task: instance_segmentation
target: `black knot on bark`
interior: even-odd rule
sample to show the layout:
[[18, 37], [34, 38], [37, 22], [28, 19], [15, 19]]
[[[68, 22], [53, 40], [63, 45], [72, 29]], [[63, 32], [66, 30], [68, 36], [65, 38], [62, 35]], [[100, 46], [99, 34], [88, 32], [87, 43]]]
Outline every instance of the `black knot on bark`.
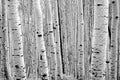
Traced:
[[79, 45], [82, 46], [82, 44]]
[[39, 33], [38, 31], [37, 34]]
[[53, 29], [56, 29], [56, 27], [53, 27]]
[[42, 37], [41, 33], [39, 36], [38, 34], [38, 37]]
[[112, 44], [111, 47], [114, 47]]
[[116, 1], [112, 1], [113, 5], [115, 2]]
[[46, 51], [42, 50], [41, 50], [42, 53]]
[[17, 65], [14, 66], [17, 68], [19, 68], [19, 66]]
[[40, 59], [41, 61], [43, 59], [41, 54]]
[[114, 17], [117, 19], [118, 19], [118, 16]]
[[52, 33], [54, 31], [49, 31], [49, 33]]
[[106, 63], [109, 63], [109, 61], [106, 61]]
[[57, 76], [60, 76], [60, 74], [57, 74]]
[[41, 75], [44, 77], [45, 77], [48, 75], [46, 74]]
[[25, 78], [25, 76], [22, 76], [22, 78]]
[[97, 6], [103, 6], [103, 4], [97, 4]]

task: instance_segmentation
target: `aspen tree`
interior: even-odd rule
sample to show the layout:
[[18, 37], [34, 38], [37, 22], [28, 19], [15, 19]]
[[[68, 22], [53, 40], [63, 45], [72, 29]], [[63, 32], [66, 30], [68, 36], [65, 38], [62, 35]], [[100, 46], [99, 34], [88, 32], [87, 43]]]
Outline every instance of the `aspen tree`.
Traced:
[[[120, 27], [118, 27], [118, 59], [117, 70], [118, 68], [117, 73], [117, 80], [119, 80], [120, 78], [120, 34], [119, 36], [120, 32]], [[119, 17], [120, 15], [120, 1], [118, 1], [119, 5], [118, 9], [119, 7]], [[120, 17], [119, 20], [118, 26], [120, 26]]]
[[84, 66], [85, 70], [84, 68], [85, 72], [84, 70], [85, 74], [84, 72], [85, 78], [85, 80], [89, 80], [90, 78], [89, 72], [91, 60], [91, 38], [93, 23], [93, 10], [94, 0], [83, 0], [83, 6], [84, 4], [83, 9], [83, 14], [84, 18], [83, 16], [84, 22]]
[[41, 0], [36, 0], [34, 6], [35, 4], [35, 10], [36, 18], [35, 16], [36, 20], [36, 32], [37, 36], [36, 34], [37, 38], [36, 37], [37, 43], [36, 41], [37, 45], [36, 43], [37, 47], [37, 52], [39, 56], [39, 60], [42, 62], [38, 64], [43, 64], [41, 65], [42, 71], [41, 79], [45, 80], [43, 79], [49, 80], [49, 72], [47, 59], [46, 52], [45, 43], [43, 35], [43, 16], [42, 18], [43, 15], [41, 7]]
[[45, 34], [44, 34], [47, 40], [45, 40], [46, 42], [47, 54], [48, 58], [49, 70], [50, 80], [54, 79], [57, 80], [57, 60], [56, 47], [54, 35], [53, 30], [53, 18], [52, 7], [51, 0], [46, 0], [45, 2], [44, 0], [45, 11], [44, 15], [45, 13], [45, 18], [47, 19], [44, 20], [45, 26], [44, 24], [45, 28], [43, 29], [47, 29], [43, 31], [45, 31]]
[[76, 45], [76, 41], [77, 27], [77, 0], [67, 0], [66, 3], [65, 10], [67, 14], [65, 14], [66, 16], [66, 27], [67, 37], [66, 35], [67, 39], [67, 52], [66, 56], [67, 60], [66, 58], [67, 63], [68, 64], [66, 64], [68, 69], [66, 73], [66, 75], [70, 75], [73, 74], [76, 78], [77, 68], [77, 60]]
[[[31, 60], [30, 57], [31, 57], [30, 51], [31, 49], [29, 49], [30, 48], [29, 42], [30, 42], [28, 38], [29, 38], [29, 35], [30, 33], [29, 33], [29, 29], [28, 26], [29, 26], [31, 21], [29, 21], [29, 17], [30, 17], [30, 12], [29, 12], [30, 8], [29, 8], [30, 3], [29, 3], [31, 0], [28, 1], [28, 0], [21, 0], [20, 2], [21, 2], [21, 10], [22, 10], [21, 22], [23, 27], [22, 27], [23, 30], [22, 31], [23, 31], [23, 53], [24, 53], [25, 66], [26, 65], [26, 75], [28, 79], [30, 77], [29, 75], [30, 75], [31, 66], [30, 65], [31, 65], [31, 63], [32, 61]], [[27, 6], [28, 3], [29, 5]], [[30, 66], [28, 67], [28, 65]], [[28, 8], [26, 9], [26, 8]], [[29, 14], [28, 13], [29, 13]], [[29, 22], [28, 21], [29, 21]], [[31, 32], [32, 32], [32, 31]], [[29, 71], [28, 70], [29, 70]]]
[[[51, 57], [51, 72], [49, 73], [52, 73], [51, 79], [52, 80], [52, 79], [57, 80], [57, 54], [56, 50], [55, 37], [53, 31], [53, 20], [54, 22], [53, 17], [52, 7], [51, 0], [48, 0], [48, 3], [49, 11], [47, 15], [48, 16], [52, 16], [47, 18], [49, 19], [47, 20], [49, 27], [48, 25], [48, 29], [49, 35], [48, 36], [50, 39], [50, 43], [51, 51], [50, 49], [51, 53], [50, 51]], [[49, 21], [50, 21], [50, 22], [49, 23]], [[52, 60], [52, 58], [53, 58], [53, 59]]]
[[1, 36], [1, 57], [2, 61], [1, 59], [2, 65], [1, 63], [2, 67], [1, 65], [2, 69], [2, 71], [1, 71], [3, 78], [1, 78], [1, 79], [5, 78], [3, 79], [9, 79], [7, 80], [11, 79], [11, 73], [10, 64], [10, 60], [9, 56], [10, 58], [9, 54], [10, 56], [9, 49], [9, 38], [8, 33], [9, 35], [8, 31], [9, 33], [8, 29], [9, 29], [7, 25], [7, 1], [5, 0], [1, 0], [0, 4], [1, 2], [1, 14], [2, 12], [1, 16], [1, 20], [0, 21], [2, 22], [1, 25], [1, 32], [0, 30], [1, 34], [0, 32]]
[[108, 41], [106, 51], [107, 51], [106, 54], [106, 80], [109, 80], [109, 76], [110, 74], [109, 73], [110, 69], [109, 65], [110, 66], [109, 62], [110, 63], [109, 57], [111, 56], [109, 56], [110, 52], [110, 45], [111, 33], [111, 28], [110, 30], [111, 24], [111, 13], [112, 15], [111, 10], [111, 4], [109, 4], [109, 12], [108, 16], [109, 14], [108, 18], [109, 16], [108, 25], [108, 37], [107, 41], [108, 39], [107, 43]]
[[[90, 74], [91, 68], [90, 64], [91, 66], [91, 61], [92, 57], [91, 59], [92, 55], [92, 36], [94, 24], [94, 0], [90, 0], [90, 37], [89, 50], [89, 57], [88, 55], [89, 61], [89, 71], [88, 80], [91, 78]], [[85, 22], [85, 24], [86, 24], [86, 23]]]
[[5, 59], [4, 61], [5, 54], [4, 56], [3, 42], [3, 35], [2, 26], [3, 28], [2, 21], [3, 23], [2, 17], [3, 19], [2, 14], [2, 10], [3, 6], [2, 5], [2, 1], [0, 0], [0, 55], [1, 53], [0, 58], [0, 66], [1, 64], [0, 69], [0, 77], [2, 80], [5, 79], [4, 72], [4, 65], [5, 67], [4, 63]]
[[[109, 37], [108, 37], [108, 39], [107, 39], [107, 48], [106, 48], [106, 73], [105, 74], [107, 75], [105, 76], [105, 80], [109, 80]], [[109, 32], [108, 32], [109, 33]], [[108, 36], [109, 36], [109, 35]]]
[[38, 70], [37, 72], [38, 68], [38, 58], [37, 58], [38, 56], [36, 46], [36, 24], [35, 19], [36, 19], [35, 15], [36, 16], [34, 7], [34, 1], [32, 0], [23, 0], [22, 3], [22, 19], [23, 29], [24, 47], [23, 45], [24, 49], [24, 55], [26, 64], [27, 78], [30, 79], [37, 79], [38, 75]]
[[76, 40], [78, 40], [77, 44], [78, 43], [77, 47], [78, 49], [78, 79], [84, 80], [84, 26], [83, 13], [83, 0], [79, 0], [78, 3], [78, 18], [77, 22], [78, 26], [77, 28], [78, 36], [77, 35], [78, 39]]
[[62, 44], [66, 44], [67, 45], [66, 48], [67, 49], [66, 52], [65, 54], [64, 52], [65, 56], [64, 58], [66, 63], [65, 64], [66, 68], [65, 66], [65, 74], [63, 75], [67, 75], [74, 74], [75, 70], [75, 66], [74, 63], [75, 65], [74, 60], [75, 60], [74, 57], [76, 56], [73, 55], [75, 47], [72, 46], [74, 46], [73, 43], [75, 38], [72, 38], [74, 34], [74, 27], [76, 27], [72, 24], [75, 22], [72, 22], [72, 18], [74, 21], [73, 17], [74, 15], [74, 11], [71, 12], [71, 10], [75, 7], [72, 5], [72, 1], [70, 0], [65, 0], [65, 17], [64, 17], [66, 21], [65, 24], [65, 30], [63, 30], [63, 32], [66, 31], [66, 35], [63, 36], [66, 36], [66, 43], [63, 42]]
[[81, 6], [79, 2], [81, 1], [75, 0], [66, 0], [65, 3], [66, 3], [65, 6], [66, 4], [65, 9], [66, 26], [65, 30], [66, 28], [66, 35], [67, 39], [66, 37], [67, 43], [67, 47], [66, 60], [67, 64], [66, 65], [68, 69], [65, 70], [67, 70], [65, 74], [67, 75], [71, 75], [71, 74], [75, 75], [73, 77], [77, 78], [78, 77], [77, 73], [79, 72], [78, 70], [79, 66], [78, 68], [79, 56], [79, 51], [78, 49], [79, 45], [79, 41], [78, 41], [80, 37], [78, 36], [80, 36], [78, 30], [79, 26], [78, 28], [79, 23], [77, 22], [79, 22], [78, 19], [78, 15], [80, 14], [79, 9], [79, 5]]
[[[62, 32], [62, 28], [64, 28], [63, 24], [64, 25], [64, 24], [62, 20], [63, 20], [63, 17], [62, 17], [63, 13], [61, 12], [62, 11], [61, 6], [64, 7], [61, 5], [61, 0], [57, 0], [57, 6], [58, 6], [58, 19], [59, 19], [59, 37], [60, 37], [60, 49], [61, 51], [60, 52], [61, 52], [61, 66], [62, 66], [62, 74], [64, 74], [65, 73], [65, 62], [64, 62], [64, 57], [63, 57], [64, 56], [64, 48], [63, 48], [64, 46], [63, 46], [63, 42], [65, 41], [63, 40], [63, 34], [62, 34], [63, 32]], [[63, 79], [63, 75], [61, 77]], [[64, 1], [62, 1], [64, 3]], [[62, 26], [63, 26], [63, 27]]]
[[36, 36], [36, 23], [35, 19], [36, 19], [35, 9], [34, 6], [35, 8], [34, 3], [36, 1], [32, 0], [23, 0], [22, 3], [22, 7], [23, 13], [22, 17], [23, 15], [22, 22], [24, 27], [23, 27], [24, 43], [24, 53], [26, 65], [27, 77], [29, 79], [37, 79], [39, 76], [40, 78], [39, 73], [40, 72], [39, 69], [41, 69], [37, 66], [39, 65], [38, 58], [37, 47], [36, 38], [39, 36]]
[[12, 47], [13, 45], [12, 52], [12, 64], [13, 78], [15, 80], [26, 80], [26, 74], [25, 65], [23, 51], [23, 38], [22, 31], [21, 27], [22, 29], [20, 18], [19, 11], [19, 7], [20, 5], [18, 0], [9, 0], [11, 1], [7, 1], [9, 2], [8, 13], [8, 17], [10, 29], [11, 33], [10, 33], [12, 40], [9, 41], [11, 41], [10, 44], [12, 41]]
[[0, 69], [0, 77], [1, 79], [5, 77], [3, 75], [4, 65], [2, 61], [4, 60], [2, 60], [3, 50], [3, 45], [2, 47], [3, 43], [3, 38], [2, 25], [2, 0], [0, 0], [0, 55], [1, 53], [0, 58], [0, 66], [1, 64]]
[[108, 2], [108, 0], [94, 0], [94, 26], [93, 30], [92, 45], [92, 54], [91, 69], [91, 80], [105, 80], [105, 76], [106, 62], [106, 49], [107, 45], [108, 29], [108, 5], [109, 7]]
[[110, 69], [109, 74], [110, 72], [109, 76], [109, 80], [117, 80], [117, 65], [118, 61], [117, 63], [118, 59], [117, 61], [118, 56], [117, 58], [118, 54], [118, 30], [119, 16], [119, 0], [110, 0], [111, 9], [110, 13], [111, 11], [111, 18], [110, 33], [110, 47], [109, 45], [110, 49], [110, 55], [109, 53], [110, 64]]
[[[29, 2], [32, 0], [27, 1], [29, 0], [21, 0], [20, 3], [21, 3], [20, 7], [21, 11], [20, 18], [21, 16], [21, 21], [23, 28], [22, 26], [23, 38], [23, 50], [25, 63], [26, 67], [26, 72], [28, 68], [28, 65], [31, 65], [31, 59], [29, 59], [31, 55], [30, 52], [30, 50], [28, 50], [30, 47], [29, 42], [30, 42], [28, 38], [29, 38], [29, 33], [30, 35], [29, 30], [29, 26], [31, 21], [29, 20], [30, 14], [30, 8], [29, 7], [31, 3]], [[30, 25], [30, 27], [31, 27], [31, 26]], [[31, 32], [32, 32], [32, 31], [31, 30]], [[32, 36], [31, 35], [31, 37], [32, 37]]]
[[67, 55], [68, 57], [68, 52], [67, 47], [68, 49], [67, 42], [67, 21], [65, 13], [66, 15], [66, 7], [68, 7], [68, 5], [66, 5], [66, 0], [58, 0], [58, 7], [59, 5], [58, 11], [59, 17], [58, 15], [59, 20], [59, 24], [60, 36], [60, 40], [61, 54], [62, 62], [63, 74], [67, 74], [68, 76], [69, 72], [67, 71], [69, 71], [68, 60]]
[[58, 16], [59, 16], [58, 12], [59, 4], [57, 0], [51, 0], [52, 4], [52, 8], [53, 18], [53, 27], [55, 40], [56, 46], [56, 51], [57, 57], [56, 55], [57, 59], [57, 70], [55, 71], [59, 72], [57, 74], [57, 80], [62, 79], [63, 75], [62, 68], [62, 64], [61, 60], [62, 62], [61, 58], [61, 54], [60, 41], [60, 36], [59, 32], [60, 34], [59, 27], [59, 20]]

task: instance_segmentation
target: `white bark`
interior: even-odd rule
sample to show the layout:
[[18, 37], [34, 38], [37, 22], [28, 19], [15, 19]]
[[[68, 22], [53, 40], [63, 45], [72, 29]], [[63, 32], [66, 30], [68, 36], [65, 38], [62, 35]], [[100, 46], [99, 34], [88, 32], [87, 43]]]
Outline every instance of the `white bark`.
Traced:
[[[61, 49], [61, 53], [62, 57], [61, 55], [62, 59], [62, 64], [63, 70], [63, 74], [67, 74], [68, 76], [69, 72], [69, 68], [68, 63], [69, 65], [68, 61], [67, 56], [68, 58], [68, 53], [67, 46], [68, 48], [67, 43], [67, 32], [66, 28], [67, 28], [66, 24], [67, 22], [66, 17], [65, 13], [66, 15], [66, 8], [65, 10], [66, 2], [65, 0], [58, 0], [59, 6], [59, 11], [58, 9], [59, 13], [59, 19], [60, 27], [59, 25], [60, 29], [59, 28], [60, 32], [60, 41]], [[68, 2], [70, 2], [69, 0]], [[67, 4], [67, 6], [68, 6], [68, 5]], [[69, 16], [69, 18], [70, 18], [70, 17]]]
[[48, 62], [49, 66], [49, 70], [50, 78], [49, 76], [50, 80], [54, 79], [57, 80], [57, 60], [56, 47], [54, 35], [53, 31], [54, 33], [53, 28], [53, 17], [52, 6], [51, 2], [52, 4], [52, 0], [47, 0], [45, 1], [44, 2], [44, 11], [45, 9], [44, 16], [45, 14], [44, 25], [45, 23], [44, 28], [45, 29], [44, 32], [45, 37], [47, 52]]
[[59, 14], [58, 11], [59, 13], [58, 9], [59, 11], [59, 2], [56, 0], [51, 0], [52, 6], [53, 20], [52, 18], [53, 22], [53, 28], [55, 41], [56, 47], [56, 52], [57, 56], [56, 54], [57, 62], [57, 64], [56, 69], [57, 67], [56, 72], [57, 70], [56, 75], [57, 73], [56, 77], [57, 75], [57, 80], [58, 80], [63, 77], [62, 67], [61, 54], [60, 41], [60, 36], [59, 32], [60, 34], [59, 28], [60, 24], [59, 26], [59, 16], [58, 18]]
[[77, 45], [78, 49], [78, 55], [79, 53], [78, 58], [78, 66], [77, 64], [78, 68], [78, 76], [79, 74], [78, 79], [80, 79], [84, 80], [84, 75], [85, 77], [84, 72], [84, 25], [83, 14], [84, 16], [83, 11], [83, 0], [79, 0], [81, 1], [78, 1], [78, 6], [79, 4], [78, 9], [78, 22], [77, 20], [78, 26], [78, 30], [77, 28], [78, 32], [78, 37], [77, 35], [78, 39], [78, 47]]
[[94, 26], [93, 31], [92, 46], [92, 54], [91, 69], [91, 80], [105, 80], [105, 76], [106, 62], [106, 53], [108, 34], [108, 0], [95, 0], [94, 3]]
[[[118, 58], [118, 66], [117, 64], [118, 68], [118, 70], [117, 73], [118, 71], [117, 78], [119, 80], [120, 78], [120, 66], [119, 68], [120, 64], [120, 53], [119, 55], [120, 51], [120, 35], [118, 35], [118, 41], [119, 39], [118, 44], [118, 55], [119, 53]], [[118, 6], [119, 10], [119, 17], [120, 17], [120, 1], [118, 1], [119, 7]], [[118, 29], [118, 34], [120, 34], [120, 28], [119, 26]], [[119, 22], [118, 25], [120, 26], [120, 18], [119, 18]]]
[[1, 14], [1, 19], [0, 20], [1, 24], [0, 35], [1, 39], [0, 37], [1, 43], [1, 52], [0, 50], [1, 54], [1, 60], [2, 58], [1, 63], [2, 63], [1, 66], [2, 64], [1, 68], [2, 66], [1, 70], [2, 68], [1, 74], [2, 72], [2, 77], [1, 79], [5, 78], [3, 79], [11, 79], [11, 75], [10, 60], [10, 52], [9, 54], [10, 49], [9, 51], [10, 48], [9, 45], [10, 47], [9, 42], [9, 29], [7, 25], [8, 20], [7, 19], [7, 1], [5, 0], [1, 0], [0, 4], [1, 2], [0, 6], [1, 4], [1, 10], [0, 8], [1, 12], [0, 10]]
[[118, 29], [119, 25], [118, 27], [119, 19], [119, 0], [110, 0], [110, 4], [111, 8], [110, 13], [111, 11], [111, 17], [110, 15], [111, 19], [111, 25], [109, 25], [110, 27], [111, 32], [109, 33], [111, 33], [110, 44], [110, 54], [109, 55], [110, 59], [109, 57], [110, 61], [110, 68], [109, 66], [110, 70], [109, 73], [110, 71], [109, 76], [109, 80], [117, 80], [117, 66], [118, 56], [117, 58], [118, 54]]
[[20, 6], [19, 2], [20, 4], [19, 0], [10, 0], [9, 2], [8, 13], [8, 17], [11, 34], [10, 32], [10, 38], [13, 38], [9, 41], [11, 41], [10, 44], [12, 41], [12, 66], [13, 76], [12, 76], [14, 80], [20, 79], [22, 80], [26, 80], [26, 73], [24, 60], [23, 49], [23, 41], [22, 37], [23, 39], [22, 31], [22, 27], [20, 19], [19, 10]]
[[35, 12], [36, 18], [35, 16], [36, 20], [36, 35], [37, 33], [36, 37], [37, 35], [36, 39], [37, 43], [36, 41], [37, 49], [37, 53], [39, 57], [38, 61], [39, 59], [40, 61], [39, 65], [40, 64], [42, 64], [41, 67], [42, 73], [41, 71], [42, 75], [41, 73], [41, 79], [44, 79], [49, 80], [49, 72], [47, 58], [46, 52], [45, 43], [43, 35], [43, 15], [41, 7], [41, 0], [36, 0], [34, 6], [35, 4]]

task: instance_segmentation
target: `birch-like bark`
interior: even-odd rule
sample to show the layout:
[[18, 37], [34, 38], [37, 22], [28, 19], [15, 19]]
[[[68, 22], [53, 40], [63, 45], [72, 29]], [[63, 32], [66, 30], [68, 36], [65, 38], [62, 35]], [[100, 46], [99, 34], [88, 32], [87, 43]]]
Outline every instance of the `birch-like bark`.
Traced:
[[8, 17], [10, 29], [11, 32], [10, 33], [11, 38], [10, 42], [11, 40], [10, 44], [12, 41], [12, 48], [13, 46], [12, 51], [12, 68], [13, 76], [12, 76], [14, 80], [19, 80], [17, 79], [26, 80], [26, 74], [25, 65], [23, 51], [23, 39], [22, 39], [23, 37], [22, 32], [22, 28], [20, 19], [19, 10], [20, 6], [19, 2], [20, 4], [19, 0], [9, 0], [11, 1], [7, 1], [9, 2], [8, 9]]
[[[51, 53], [50, 51], [51, 57], [51, 72], [49, 73], [52, 73], [51, 79], [52, 80], [52, 79], [57, 80], [57, 73], [58, 75], [57, 70], [57, 54], [56, 50], [55, 37], [53, 31], [53, 20], [54, 22], [53, 17], [52, 7], [51, 0], [48, 0], [48, 3], [49, 11], [47, 15], [48, 16], [48, 20], [47, 20], [49, 27], [48, 25], [48, 29], [49, 35], [48, 36], [50, 39]], [[50, 16], [52, 17], [49, 17]]]
[[[67, 25], [67, 21], [65, 13], [66, 15], [66, 9], [64, 8], [68, 7], [66, 5], [66, 1], [64, 0], [58, 0], [59, 6], [59, 11], [58, 9], [59, 13], [58, 11], [59, 15], [59, 23], [60, 37], [60, 42], [61, 52], [62, 64], [63, 70], [63, 74], [64, 74], [68, 75], [69, 73], [68, 61], [67, 56], [68, 56], [67, 43], [67, 29], [66, 31], [67, 28], [66, 23]], [[68, 0], [68, 2], [69, 2], [69, 1]]]
[[5, 61], [4, 63], [5, 59], [4, 61], [5, 58], [3, 46], [3, 32], [2, 28], [4, 24], [3, 21], [4, 23], [4, 19], [2, 19], [6, 17], [2, 17], [3, 12], [2, 11], [4, 6], [2, 6], [3, 2], [2, 0], [0, 2], [0, 55], [1, 53], [0, 58], [0, 66], [1, 64], [0, 69], [0, 77], [2, 80], [5, 79], [4, 73]]
[[10, 48], [9, 45], [10, 47], [9, 42], [9, 29], [7, 23], [8, 22], [7, 17], [7, 1], [5, 0], [1, 0], [1, 10], [2, 14], [1, 15], [1, 23], [2, 21], [1, 26], [1, 34], [0, 32], [1, 36], [1, 57], [2, 61], [1, 59], [2, 64], [1, 68], [2, 66], [2, 71], [1, 72], [3, 77], [1, 79], [5, 78], [3, 79], [9, 79], [7, 80], [11, 79], [11, 71], [10, 64], [10, 60], [9, 56], [10, 58], [9, 54], [10, 56], [9, 49]]
[[44, 0], [45, 14], [44, 12], [45, 16], [46, 19], [44, 21], [45, 26], [44, 24], [45, 28], [44, 29], [45, 34], [44, 32], [45, 37], [47, 52], [48, 60], [49, 62], [48, 61], [49, 67], [50, 72], [49, 70], [50, 78], [49, 76], [50, 80], [54, 79], [57, 80], [57, 60], [56, 47], [54, 35], [53, 31], [54, 33], [53, 28], [53, 16], [52, 7], [51, 0], [47, 0], [45, 2]]
[[79, 0], [81, 1], [78, 1], [78, 21], [77, 19], [78, 26], [77, 31], [78, 29], [77, 33], [78, 31], [78, 37], [77, 35], [78, 39], [78, 47], [77, 45], [78, 49], [78, 55], [79, 53], [78, 58], [78, 79], [84, 80], [84, 75], [85, 77], [84, 72], [84, 25], [83, 14], [84, 16], [83, 11], [83, 0]]
[[49, 72], [47, 58], [46, 52], [45, 43], [43, 35], [43, 15], [41, 7], [41, 0], [36, 0], [34, 6], [35, 4], [35, 12], [36, 18], [35, 16], [36, 20], [36, 32], [37, 36], [36, 34], [37, 38], [36, 39], [37, 43], [36, 41], [37, 49], [37, 53], [39, 57], [38, 61], [39, 59], [41, 63], [38, 63], [43, 65], [39, 66], [43, 69], [42, 70], [41, 74], [42, 73], [41, 75], [41, 79], [45, 80], [43, 79], [49, 80]]
[[66, 3], [65, 10], [66, 26], [65, 30], [66, 28], [66, 36], [67, 46], [66, 61], [67, 62], [66, 67], [67, 73], [66, 71], [66, 76], [74, 75], [72, 76], [76, 77], [77, 75], [77, 64], [78, 60], [77, 55], [78, 57], [77, 53], [78, 54], [76, 50], [77, 50], [77, 19], [78, 15], [77, 17], [78, 3], [80, 3], [76, 0], [67, 0]]
[[118, 57], [117, 58], [118, 54], [118, 29], [119, 25], [118, 27], [119, 19], [119, 0], [110, 0], [110, 5], [111, 7], [110, 11], [111, 9], [110, 13], [111, 11], [111, 25], [109, 26], [110, 28], [110, 37], [111, 35], [110, 40], [110, 47], [109, 45], [110, 51], [109, 57], [110, 61], [110, 65], [109, 70], [110, 68], [109, 75], [109, 80], [117, 80], [117, 65], [118, 61], [117, 63], [118, 59], [117, 61]]
[[4, 77], [3, 73], [4, 69], [4, 66], [3, 61], [4, 61], [3, 59], [4, 55], [3, 57], [4, 52], [3, 51], [3, 35], [2, 28], [3, 24], [2, 26], [3, 19], [2, 21], [2, 3], [3, 5], [2, 0], [0, 0], [0, 55], [1, 53], [0, 58], [0, 66], [1, 64], [0, 69], [0, 78], [3, 79]]
[[94, 20], [93, 22], [94, 14], [93, 13], [94, 9], [93, 8], [94, 4], [94, 0], [83, 0], [83, 6], [84, 4], [83, 9], [83, 14], [84, 18], [83, 16], [84, 20], [83, 18], [84, 22], [84, 66], [85, 70], [84, 68], [85, 72], [85, 75], [84, 73], [85, 77], [85, 80], [89, 80], [90, 78], [89, 72], [91, 63], [91, 44], [92, 44], [91, 40], [92, 32], [93, 24]]
[[60, 37], [59, 24], [59, 13], [58, 12], [59, 8], [59, 4], [57, 0], [51, 0], [52, 5], [52, 9], [53, 19], [52, 18], [53, 22], [53, 28], [55, 41], [56, 47], [56, 52], [57, 56], [56, 54], [57, 62], [57, 67], [56, 65], [57, 70], [56, 68], [57, 73], [56, 71], [57, 76], [56, 74], [57, 78], [57, 80], [59, 80], [63, 78], [62, 66], [61, 53], [60, 41]]
[[[23, 47], [24, 57], [26, 65], [26, 73], [27, 79], [30, 78], [32, 79], [33, 78], [37, 77], [37, 65], [34, 65], [34, 63], [38, 61], [36, 60], [35, 47], [35, 35], [36, 35], [34, 31], [35, 31], [35, 26], [33, 26], [34, 24], [34, 20], [33, 22], [34, 16], [32, 12], [34, 12], [33, 7], [33, 1], [31, 0], [21, 0], [21, 1], [22, 17], [21, 15], [22, 19], [21, 22], [23, 26], [22, 30], [23, 28], [23, 38], [24, 42], [23, 43]], [[34, 68], [34, 73], [33, 71]]]
[[[120, 34], [119, 36], [120, 32], [120, 27], [118, 27], [118, 59], [117, 70], [118, 68], [117, 75], [117, 80], [119, 80], [120, 78], [120, 66], [119, 68], [120, 64]], [[120, 1], [118, 1], [119, 5], [118, 9], [119, 7], [119, 18], [120, 16]], [[119, 20], [118, 26], [120, 26], [120, 17]]]
[[105, 80], [105, 76], [106, 62], [106, 50], [107, 46], [108, 32], [108, 5], [109, 7], [108, 2], [108, 0], [95, 0], [94, 3], [94, 26], [93, 30], [92, 45], [92, 54], [91, 69], [91, 80]]

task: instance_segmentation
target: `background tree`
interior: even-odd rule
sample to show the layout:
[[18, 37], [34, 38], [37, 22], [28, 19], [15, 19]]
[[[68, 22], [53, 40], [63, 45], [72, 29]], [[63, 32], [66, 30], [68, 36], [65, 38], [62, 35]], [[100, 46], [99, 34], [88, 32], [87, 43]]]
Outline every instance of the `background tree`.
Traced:
[[119, 7], [120, 1], [118, 0], [0, 0], [0, 76], [1, 80], [20, 80], [18, 79], [25, 80], [46, 80], [87, 80], [119, 80], [120, 73], [119, 49], [119, 28], [120, 22], [119, 18], [120, 12], [120, 5]]

